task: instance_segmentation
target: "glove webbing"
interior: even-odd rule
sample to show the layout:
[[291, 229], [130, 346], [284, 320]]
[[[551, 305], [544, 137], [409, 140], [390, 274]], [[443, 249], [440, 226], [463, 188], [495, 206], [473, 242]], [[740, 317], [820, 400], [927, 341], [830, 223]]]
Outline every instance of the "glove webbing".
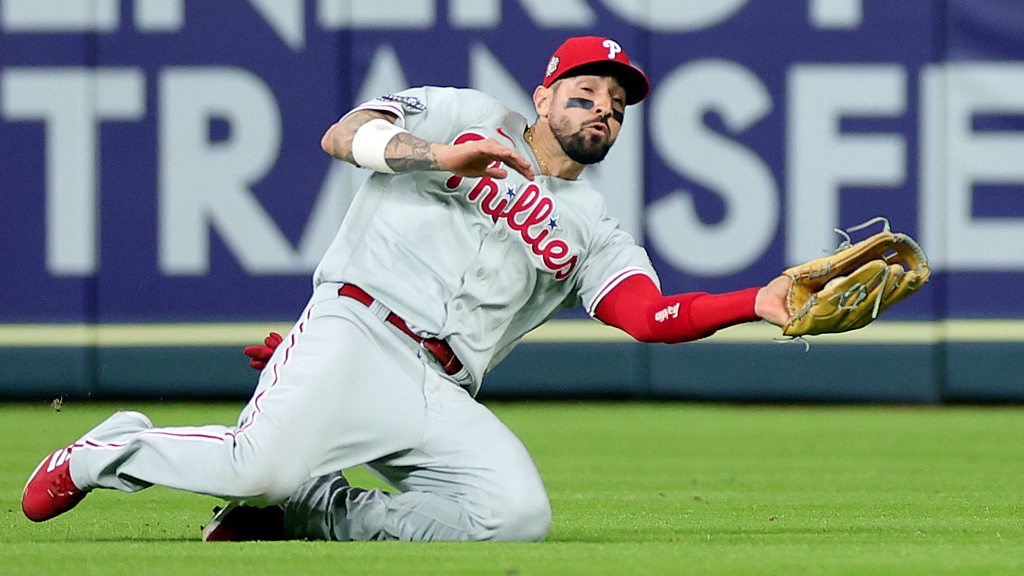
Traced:
[[[864, 229], [878, 222], [883, 222], [883, 232], [890, 232], [890, 224], [887, 218], [879, 216], [845, 230], [834, 227], [833, 231], [845, 238], [832, 253], [837, 253], [853, 247], [851, 233]], [[852, 309], [857, 307], [867, 295], [866, 286], [860, 285], [851, 288], [838, 297], [840, 308]], [[884, 290], [879, 290], [872, 312], [872, 319], [877, 317], [884, 294]], [[885, 286], [891, 271], [887, 266], [880, 285]], [[847, 304], [848, 297], [854, 292], [859, 292], [859, 297], [851, 304]], [[828, 270], [822, 273], [827, 274], [831, 272], [831, 265]]]

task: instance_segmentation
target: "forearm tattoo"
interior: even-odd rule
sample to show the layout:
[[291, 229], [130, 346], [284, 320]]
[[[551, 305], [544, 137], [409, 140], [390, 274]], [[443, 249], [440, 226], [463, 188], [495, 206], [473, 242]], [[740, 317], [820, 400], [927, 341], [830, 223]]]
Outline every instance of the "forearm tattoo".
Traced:
[[435, 170], [439, 168], [436, 156], [431, 150], [431, 144], [409, 133], [400, 133], [390, 140], [385, 150], [385, 158], [388, 165], [397, 172]]

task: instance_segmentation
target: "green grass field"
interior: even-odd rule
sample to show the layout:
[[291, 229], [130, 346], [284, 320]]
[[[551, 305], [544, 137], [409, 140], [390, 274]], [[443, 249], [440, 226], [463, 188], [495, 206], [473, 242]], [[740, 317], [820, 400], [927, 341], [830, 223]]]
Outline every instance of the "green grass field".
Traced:
[[[218, 500], [156, 487], [134, 495], [97, 490], [72, 512], [44, 524], [32, 524], [20, 515], [20, 493], [27, 475], [47, 452], [71, 441], [117, 408], [145, 410], [158, 426], [233, 422], [241, 404], [128, 403], [114, 404], [72, 402], [58, 412], [46, 404], [0, 404], [0, 512], [0, 574], [144, 575], [241, 574], [485, 574], [503, 576], [542, 574], [717, 574], [1024, 574], [1024, 408], [785, 407], [628, 403], [496, 403], [491, 406], [528, 445], [544, 477], [555, 513], [551, 535], [544, 543], [314, 543], [310, 542], [202, 543], [198, 532]], [[374, 484], [366, 473], [355, 471], [348, 476], [357, 484]]]

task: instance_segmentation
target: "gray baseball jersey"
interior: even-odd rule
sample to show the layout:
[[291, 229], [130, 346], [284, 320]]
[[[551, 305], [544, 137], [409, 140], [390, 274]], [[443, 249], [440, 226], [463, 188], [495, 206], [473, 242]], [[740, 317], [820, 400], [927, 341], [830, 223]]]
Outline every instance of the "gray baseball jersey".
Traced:
[[[340, 282], [357, 284], [406, 320], [416, 333], [446, 339], [470, 372], [472, 394], [477, 392], [482, 376], [504, 358], [525, 335], [564, 308], [583, 304], [592, 315], [602, 297], [623, 279], [641, 273], [659, 282], [647, 255], [607, 212], [603, 197], [585, 180], [570, 181], [540, 175], [532, 183], [511, 169], [505, 180], [462, 178], [443, 172], [374, 173], [357, 193], [342, 226], [315, 273], [313, 283]], [[454, 143], [481, 138], [495, 139], [538, 164], [529, 145], [522, 138], [528, 121], [485, 93], [470, 89], [422, 87], [369, 101], [353, 110], [372, 109], [396, 114], [399, 125], [428, 142]]]

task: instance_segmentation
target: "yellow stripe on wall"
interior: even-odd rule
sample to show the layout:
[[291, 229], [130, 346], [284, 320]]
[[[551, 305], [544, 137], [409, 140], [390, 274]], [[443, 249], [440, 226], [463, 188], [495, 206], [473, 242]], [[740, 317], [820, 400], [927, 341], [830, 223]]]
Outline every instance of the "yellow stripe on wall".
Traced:
[[[259, 343], [270, 330], [284, 334], [291, 328], [290, 324], [267, 322], [246, 323], [205, 323], [85, 324], [0, 324], [0, 348], [63, 347], [179, 347], [242, 346]], [[813, 344], [930, 344], [940, 342], [1024, 342], [1024, 320], [946, 320], [930, 322], [877, 322], [862, 329], [842, 334], [812, 336], [807, 339]], [[629, 336], [618, 330], [588, 319], [552, 321], [532, 332], [523, 341], [527, 343], [565, 343], [569, 342], [600, 343], [627, 343], [632, 341]], [[781, 330], [766, 323], [752, 323], [731, 327], [696, 343], [725, 344], [770, 342], [781, 337]]]
[[26, 324], [0, 325], [0, 347], [170, 347], [246, 345], [260, 343], [270, 330], [287, 333], [291, 324], [258, 323], [155, 323], [151, 324], [102, 324], [96, 325], [74, 324]]

